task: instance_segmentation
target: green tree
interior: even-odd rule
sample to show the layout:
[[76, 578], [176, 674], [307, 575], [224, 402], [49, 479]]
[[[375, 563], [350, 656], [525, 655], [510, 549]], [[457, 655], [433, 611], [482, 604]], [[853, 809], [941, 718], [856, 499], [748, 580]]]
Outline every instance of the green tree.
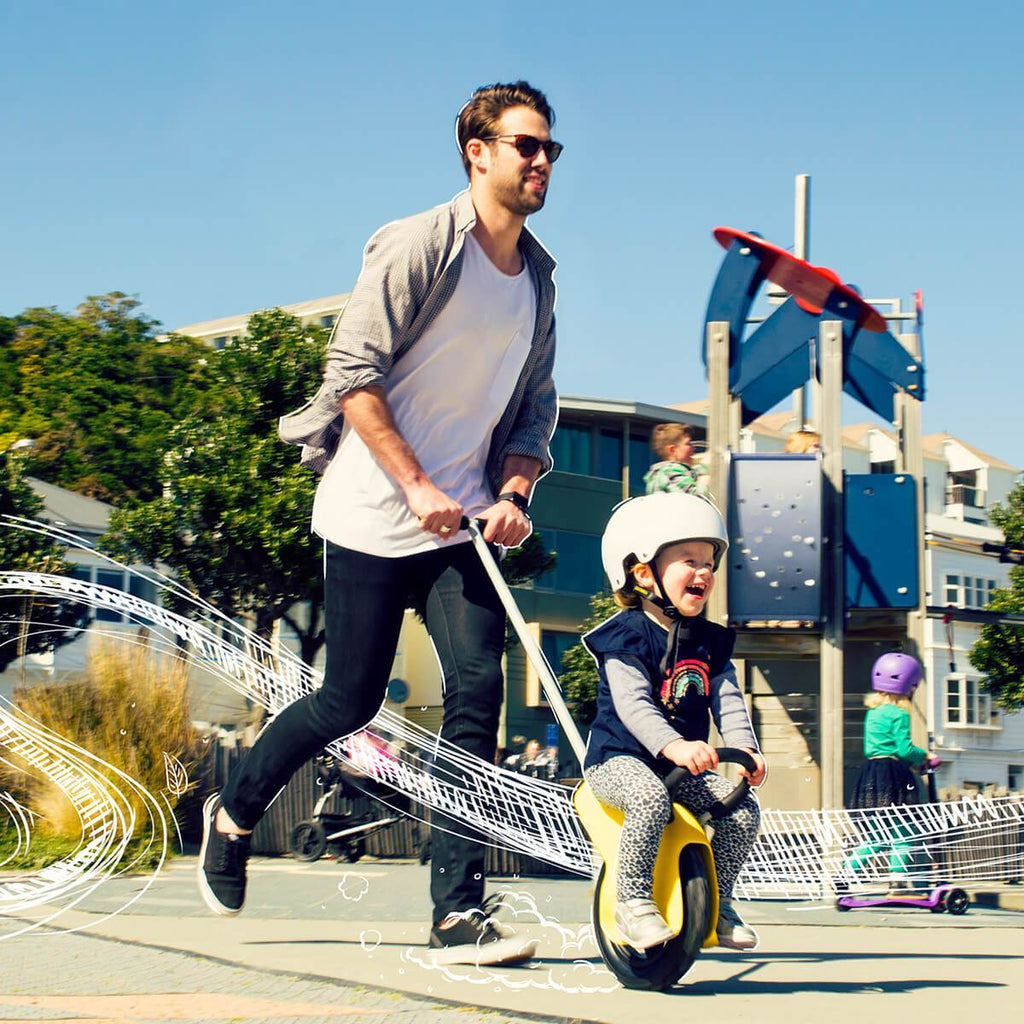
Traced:
[[[983, 685], [996, 699], [999, 706], [1010, 712], [1024, 709], [1024, 622], [1017, 624], [986, 624], [982, 627], [981, 636], [971, 648], [968, 656], [973, 666], [986, 675]], [[995, 504], [989, 512], [990, 519], [1003, 533], [1007, 547], [1019, 555], [1024, 549], [1024, 483], [1018, 483], [1010, 492], [1006, 505]], [[1016, 564], [1011, 568], [1009, 586], [996, 591], [986, 610], [1003, 614], [1024, 616], [1024, 565]]]
[[525, 584], [554, 569], [557, 564], [557, 552], [546, 549], [542, 533], [534, 531], [519, 548], [511, 549], [501, 563], [502, 575], [508, 585], [513, 586]]
[[[309, 532], [309, 519], [316, 479], [299, 465], [297, 448], [280, 443], [276, 432], [278, 417], [301, 406], [320, 384], [327, 334], [321, 327], [304, 327], [297, 318], [276, 310], [252, 315], [245, 335], [221, 352], [208, 352], [212, 383], [204, 407], [171, 428], [162, 446], [161, 495], [148, 501], [134, 500], [114, 513], [101, 547], [116, 557], [169, 566], [178, 580], [230, 617], [253, 616], [258, 634], [268, 636], [276, 620], [283, 619], [299, 634], [303, 659], [311, 664], [324, 639], [319, 622], [322, 601], [321, 542]], [[301, 602], [313, 603], [309, 622], [295, 620], [291, 608]]]
[[[87, 621], [85, 611], [81, 606], [22, 591], [0, 591], [0, 673], [20, 656], [50, 651], [75, 639]], [[30, 532], [13, 527], [0, 519], [0, 572], [35, 572], [64, 575], [70, 571], [62, 545]], [[10, 446], [14, 439], [11, 435], [0, 435], [0, 517], [10, 516], [38, 520], [44, 505], [25, 479], [25, 457], [11, 450]]]
[[[584, 724], [592, 723], [596, 710], [597, 691], [599, 678], [594, 660], [581, 642], [565, 652], [562, 661], [563, 672], [560, 680], [566, 700], [576, 719]], [[602, 593], [592, 596], [590, 603], [590, 613], [581, 626], [581, 635], [595, 628], [621, 609], [610, 595]]]
[[137, 313], [138, 301], [119, 291], [103, 296], [90, 296], [73, 316], [50, 308], [27, 309], [17, 317], [0, 319], [0, 429], [36, 439], [32, 471], [45, 481], [116, 504], [127, 498], [151, 499], [160, 492], [161, 454], [169, 428], [201, 405], [208, 382], [205, 346], [191, 339], [174, 337], [160, 342], [155, 332], [159, 323]]

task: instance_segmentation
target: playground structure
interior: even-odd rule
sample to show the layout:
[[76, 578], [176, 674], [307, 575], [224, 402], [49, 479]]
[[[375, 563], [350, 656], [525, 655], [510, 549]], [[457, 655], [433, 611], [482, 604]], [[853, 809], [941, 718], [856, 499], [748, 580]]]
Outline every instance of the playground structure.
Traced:
[[[738, 657], [786, 659], [805, 668], [816, 665], [820, 792], [813, 804], [824, 809], [843, 807], [844, 677], [848, 637], [920, 652], [923, 646], [925, 609], [921, 418], [925, 387], [919, 335], [888, 333], [886, 318], [830, 269], [817, 267], [755, 235], [721, 227], [713, 234], [726, 251], [713, 286], [704, 318], [704, 355], [709, 384], [708, 449], [711, 490], [728, 514], [731, 547], [727, 566], [710, 601], [709, 617], [739, 629]], [[898, 457], [893, 474], [848, 475], [843, 472], [841, 398], [845, 392], [897, 427]], [[805, 385], [815, 396], [814, 426], [821, 438], [822, 455], [740, 455], [740, 429], [791, 395], [797, 394], [797, 429], [806, 426]], [[760, 288], [770, 283], [789, 294], [767, 318], [750, 318]]]

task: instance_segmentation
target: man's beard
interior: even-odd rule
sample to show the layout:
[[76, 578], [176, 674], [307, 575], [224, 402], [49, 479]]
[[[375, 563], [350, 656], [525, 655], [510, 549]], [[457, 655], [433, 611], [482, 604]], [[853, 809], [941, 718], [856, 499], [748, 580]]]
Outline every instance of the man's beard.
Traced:
[[527, 189], [526, 182], [509, 180], [501, 183], [496, 189], [494, 198], [511, 213], [520, 216], [527, 216], [538, 211], [543, 207], [546, 197], [546, 191], [539, 193]]

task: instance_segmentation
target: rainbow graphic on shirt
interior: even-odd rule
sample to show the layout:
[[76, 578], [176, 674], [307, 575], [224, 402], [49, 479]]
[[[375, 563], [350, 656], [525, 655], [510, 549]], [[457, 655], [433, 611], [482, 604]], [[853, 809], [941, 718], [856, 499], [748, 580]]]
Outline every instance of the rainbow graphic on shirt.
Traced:
[[685, 659], [676, 663], [674, 669], [667, 673], [663, 682], [660, 695], [662, 703], [671, 710], [675, 708], [691, 693], [699, 697], [707, 697], [710, 691], [708, 666], [705, 661], [693, 659]]

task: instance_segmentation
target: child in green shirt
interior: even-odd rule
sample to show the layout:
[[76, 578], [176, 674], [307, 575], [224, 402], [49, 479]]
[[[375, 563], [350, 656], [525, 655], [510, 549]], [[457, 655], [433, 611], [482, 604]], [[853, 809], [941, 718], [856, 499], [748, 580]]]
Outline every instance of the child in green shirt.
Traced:
[[651, 466], [644, 478], [647, 493], [682, 491], [708, 498], [707, 470], [705, 466], [692, 462], [694, 452], [689, 425], [679, 423], [664, 423], [656, 425], [652, 431], [651, 446], [660, 460]]

